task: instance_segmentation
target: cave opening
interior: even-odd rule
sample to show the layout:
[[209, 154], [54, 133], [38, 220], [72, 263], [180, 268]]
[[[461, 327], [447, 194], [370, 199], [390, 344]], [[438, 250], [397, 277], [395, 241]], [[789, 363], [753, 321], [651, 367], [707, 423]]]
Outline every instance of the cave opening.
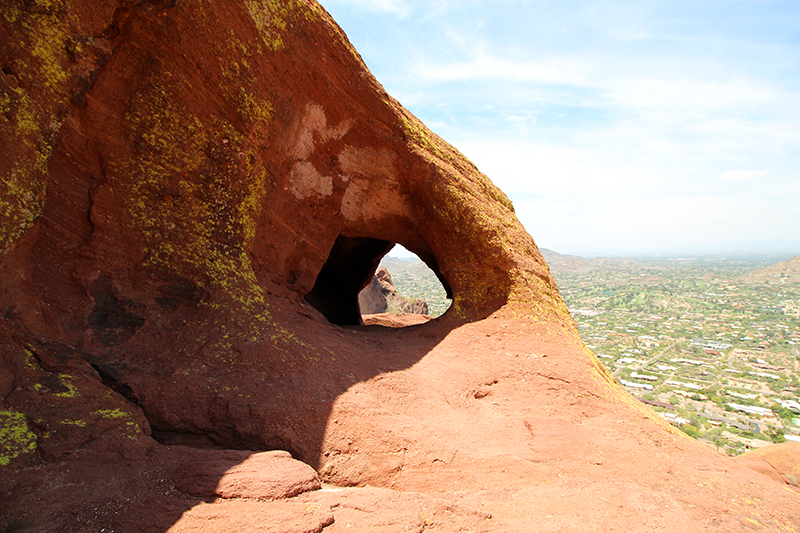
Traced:
[[[392, 249], [396, 243], [391, 241], [365, 237], [349, 237], [342, 235], [337, 238], [325, 263], [319, 272], [312, 290], [305, 296], [305, 300], [323, 314], [330, 323], [344, 326], [364, 324], [359, 294], [374, 283], [375, 274], [382, 260]], [[428, 284], [436, 287], [443, 296], [442, 302], [447, 301], [438, 305], [439, 314], [444, 312], [452, 299], [452, 291], [448, 282], [441, 274], [436, 257], [425, 248], [408, 247], [433, 274], [430, 278], [436, 278], [432, 284], [429, 278]]]

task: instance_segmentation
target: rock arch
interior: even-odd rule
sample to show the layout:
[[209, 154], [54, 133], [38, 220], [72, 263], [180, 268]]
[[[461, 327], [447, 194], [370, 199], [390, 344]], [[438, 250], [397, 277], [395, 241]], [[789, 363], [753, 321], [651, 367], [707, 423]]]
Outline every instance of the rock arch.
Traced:
[[[383, 90], [329, 16], [314, 1], [227, 1], [191, 4], [180, 2], [56, 3], [46, 10], [24, 6], [2, 18], [4, 91], [11, 106], [1, 130], [8, 155], [0, 169], [18, 185], [4, 189], [0, 300], [9, 353], [34, 353], [49, 381], [70, 381], [59, 373], [94, 383], [112, 383], [129, 415], [108, 421], [126, 439], [130, 428], [199, 436], [230, 446], [283, 444], [313, 463], [321, 445], [327, 407], [308, 411], [301, 378], [334, 350], [328, 322], [307, 308], [311, 301], [335, 322], [354, 323], [354, 295], [390, 243], [401, 243], [429, 265], [454, 299], [443, 328], [487, 316], [505, 306], [518, 306], [538, 321], [569, 329], [572, 324], [544, 262], [505, 195], [456, 150], [433, 133]], [[288, 400], [248, 416], [240, 379], [253, 367]], [[8, 403], [41, 419], [42, 407], [18, 390]], [[97, 436], [91, 429], [75, 430], [56, 446], [65, 451]], [[45, 36], [58, 42], [45, 65], [34, 45]], [[37, 374], [22, 359], [8, 366], [23, 374]], [[333, 377], [324, 387], [326, 399], [342, 391]], [[309, 412], [305, 425], [289, 424], [293, 412]], [[88, 405], [79, 402], [61, 412], [78, 416]], [[47, 450], [49, 437], [43, 432], [38, 447]], [[363, 380], [379, 371], [366, 365]]]

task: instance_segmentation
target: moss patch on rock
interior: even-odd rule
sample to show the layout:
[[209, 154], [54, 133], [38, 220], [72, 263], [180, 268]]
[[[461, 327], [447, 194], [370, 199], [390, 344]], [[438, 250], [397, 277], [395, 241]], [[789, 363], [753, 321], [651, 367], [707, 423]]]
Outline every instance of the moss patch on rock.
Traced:
[[37, 438], [28, 425], [25, 415], [21, 413], [10, 411], [0, 411], [0, 466], [5, 466], [18, 456], [34, 452], [37, 445]]

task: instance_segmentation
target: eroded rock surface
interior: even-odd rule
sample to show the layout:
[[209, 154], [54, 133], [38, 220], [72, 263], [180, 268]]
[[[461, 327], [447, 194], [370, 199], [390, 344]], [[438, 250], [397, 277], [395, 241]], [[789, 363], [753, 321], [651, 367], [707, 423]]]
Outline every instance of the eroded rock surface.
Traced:
[[175, 480], [175, 488], [187, 494], [203, 498], [219, 497], [225, 499], [240, 498], [270, 500], [290, 498], [306, 492], [319, 489], [321, 485], [316, 472], [307, 465], [293, 459], [288, 452], [276, 451], [253, 454], [245, 451], [224, 450], [190, 451], [170, 476]]
[[800, 442], [786, 442], [780, 444], [776, 444], [750, 451], [736, 458], [737, 462], [780, 481], [784, 482], [796, 487], [800, 484]]
[[426, 302], [418, 298], [409, 298], [399, 294], [388, 271], [385, 267], [380, 267], [372, 278], [370, 282], [359, 294], [359, 306], [362, 315], [380, 314], [385, 312], [424, 315], [428, 315], [429, 310]]
[[[792, 531], [800, 512], [797, 493], [678, 434], [619, 389], [581, 342], [542, 256], [515, 217], [510, 201], [473, 165], [386, 94], [326, 12], [314, 0], [34, 0], [0, 4], [0, 250], [0, 529], [15, 531], [234, 531], [279, 529], [283, 531], [360, 530], [591, 531], [621, 528], [637, 531]], [[404, 331], [360, 325], [357, 296], [393, 243], [400, 243], [430, 265], [454, 300], [448, 312], [436, 321]], [[294, 463], [277, 481], [255, 453], [282, 449], [311, 468]], [[379, 487], [320, 493], [311, 467], [327, 482]]]

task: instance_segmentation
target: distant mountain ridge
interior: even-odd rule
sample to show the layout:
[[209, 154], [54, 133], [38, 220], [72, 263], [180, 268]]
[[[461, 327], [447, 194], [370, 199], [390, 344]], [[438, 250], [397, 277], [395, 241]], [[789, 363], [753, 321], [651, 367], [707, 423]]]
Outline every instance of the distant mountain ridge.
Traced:
[[548, 249], [540, 248], [540, 251], [550, 267], [551, 271], [559, 273], [568, 272], [575, 272], [582, 273], [594, 270], [601, 270], [605, 269], [618, 270], [630, 268], [643, 265], [640, 261], [624, 258], [614, 258], [600, 257], [588, 259], [573, 255], [565, 255]]
[[426, 264], [417, 258], [414, 257], [402, 258], [386, 256], [381, 260], [380, 266], [388, 269], [391, 273], [407, 272], [410, 274], [418, 277], [423, 276], [433, 275], [433, 273]]

